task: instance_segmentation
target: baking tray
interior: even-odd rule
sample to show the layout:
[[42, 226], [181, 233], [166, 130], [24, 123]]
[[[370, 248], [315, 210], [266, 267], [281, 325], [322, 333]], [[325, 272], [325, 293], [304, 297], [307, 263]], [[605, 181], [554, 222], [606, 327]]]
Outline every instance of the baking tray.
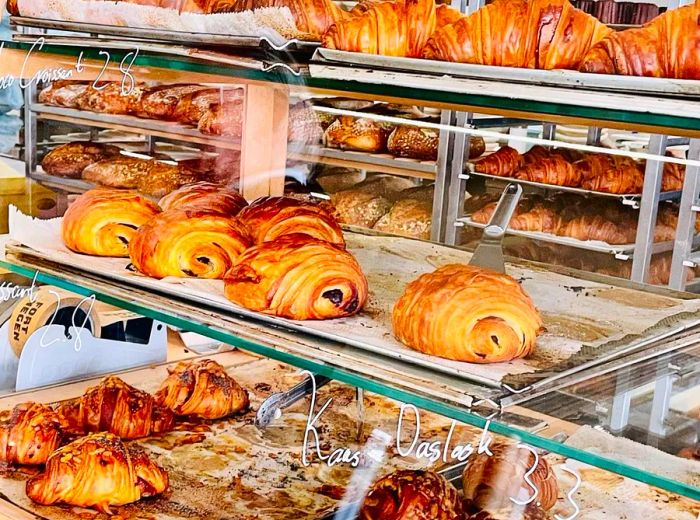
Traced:
[[[620, 200], [622, 204], [628, 205], [638, 209], [640, 204], [642, 194], [616, 194], [590, 190], [576, 187], [563, 186], [522, 180], [516, 178], [492, 175], [473, 171], [469, 171], [464, 173], [462, 178], [467, 179], [472, 176], [484, 178], [506, 183], [515, 183], [542, 189], [563, 191], [599, 197], [606, 197]], [[667, 192], [660, 192], [659, 201], [670, 200], [674, 200], [680, 197], [682, 191], [671, 191]]]
[[391, 309], [407, 284], [421, 274], [448, 263], [468, 263], [471, 254], [463, 250], [412, 239], [345, 233], [348, 248], [358, 259], [369, 281], [370, 297], [363, 311], [355, 316], [333, 320], [300, 322], [256, 313], [233, 304], [223, 296], [223, 282], [219, 280], [176, 279], [156, 280], [134, 273], [127, 268], [130, 260], [90, 257], [69, 252], [60, 239], [60, 219], [38, 221], [25, 216], [11, 207], [10, 218], [10, 238], [26, 245], [19, 247], [8, 246], [13, 254], [21, 254], [23, 264], [31, 265], [28, 259], [48, 260], [105, 279], [186, 300], [197, 306], [205, 305], [218, 311], [347, 345], [417, 367], [421, 367], [508, 392], [525, 391], [542, 374], [542, 384], [650, 346], [700, 324], [700, 298], [678, 296], [683, 293], [665, 292], [663, 296], [562, 275], [538, 268], [508, 264], [508, 272], [521, 282], [543, 314], [548, 331], [538, 338], [538, 346], [531, 357], [508, 362], [484, 365], [453, 361], [417, 352], [398, 342], [391, 333]]
[[322, 48], [318, 48], [313, 57], [313, 63], [366, 67], [404, 72], [466, 78], [541, 85], [547, 86], [633, 93], [657, 97], [666, 96], [700, 99], [700, 80], [686, 80], [583, 73], [569, 70], [544, 70], [469, 64], [423, 59], [385, 56], [344, 51]]
[[240, 36], [198, 33], [148, 28], [136, 28], [78, 22], [41, 19], [18, 16], [10, 16], [10, 23], [19, 26], [111, 36], [140, 41], [149, 41], [173, 44], [180, 46], [184, 44], [194, 46], [258, 49], [269, 51], [298, 51], [310, 54], [319, 46], [320, 42], [295, 39], [274, 41], [266, 37]]
[[132, 131], [137, 130], [141, 133], [181, 141], [208, 145], [221, 148], [240, 150], [241, 144], [240, 139], [231, 137], [211, 136], [201, 133], [198, 129], [175, 122], [139, 118], [135, 116], [100, 113], [36, 103], [32, 103], [29, 107], [30, 111], [36, 113], [39, 118], [72, 123], [78, 125]]

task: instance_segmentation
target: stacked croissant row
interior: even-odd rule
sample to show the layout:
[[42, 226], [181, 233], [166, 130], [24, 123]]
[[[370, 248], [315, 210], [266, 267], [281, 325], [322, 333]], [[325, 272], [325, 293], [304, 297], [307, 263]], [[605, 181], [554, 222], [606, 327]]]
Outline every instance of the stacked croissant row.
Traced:
[[263, 197], [249, 205], [237, 191], [211, 183], [197, 183], [169, 193], [157, 204], [136, 193], [119, 190], [97, 189], [84, 193], [70, 206], [63, 219], [62, 232], [64, 242], [71, 251], [97, 256], [130, 257], [132, 266], [139, 272], [152, 278], [191, 277], [225, 280], [225, 295], [233, 302], [253, 310], [297, 320], [334, 318], [356, 314], [363, 306], [367, 297], [367, 281], [356, 259], [346, 250], [343, 235], [330, 207], [287, 197]]
[[[645, 163], [623, 156], [590, 153], [582, 155], [575, 151], [564, 149], [555, 149], [549, 150], [541, 146], [535, 146], [522, 155], [510, 147], [504, 146], [492, 154], [475, 160], [472, 167], [476, 172], [503, 177], [514, 178], [527, 181], [560, 186], [575, 187], [599, 192], [619, 194], [640, 194], [643, 188]], [[685, 176], [684, 167], [677, 164], [666, 162], [663, 169], [661, 191], [676, 191], [682, 189]]]
[[[584, 241], [593, 240], [600, 241], [615, 245], [634, 243], [636, 237], [638, 212], [627, 206], [623, 206], [616, 201], [604, 200], [569, 194], [558, 194], [548, 198], [537, 196], [524, 197], [520, 202], [509, 224], [509, 228], [515, 230], [548, 233]], [[659, 242], [674, 240], [678, 217], [678, 206], [671, 204], [662, 204], [659, 209], [655, 230], [654, 240]], [[473, 221], [484, 224], [488, 223], [497, 203], [491, 202], [470, 214]], [[700, 220], [695, 226], [700, 230]]]
[[249, 404], [248, 393], [217, 362], [205, 359], [197, 362], [181, 363], [172, 369], [154, 396], [129, 385], [116, 376], [109, 376], [77, 398], [53, 406], [32, 402], [23, 403], [0, 415], [0, 461], [17, 465], [45, 466], [43, 471], [26, 482], [26, 492], [30, 499], [42, 505], [65, 504], [93, 508], [111, 515], [110, 507], [125, 505], [166, 491], [169, 485], [168, 472], [153, 461], [148, 454], [125, 441], [161, 434], [172, 430], [179, 417], [214, 420], [247, 411]]
[[422, 58], [483, 65], [544, 69], [568, 69], [599, 73], [691, 79], [700, 79], [700, 57], [697, 52], [700, 41], [700, 3], [668, 11], [641, 28], [615, 32], [592, 16], [576, 8], [567, 0], [497, 0], [468, 16], [442, 6], [437, 9], [433, 0], [396, 0], [381, 2], [369, 2], [329, 28], [322, 38], [325, 47], [347, 51], [405, 57]]

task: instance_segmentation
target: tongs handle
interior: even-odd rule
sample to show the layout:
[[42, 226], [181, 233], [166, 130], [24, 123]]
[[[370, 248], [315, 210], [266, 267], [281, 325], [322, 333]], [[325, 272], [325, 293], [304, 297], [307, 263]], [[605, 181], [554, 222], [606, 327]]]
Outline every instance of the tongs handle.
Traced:
[[513, 183], [509, 183], [506, 187], [487, 226], [484, 229], [482, 241], [496, 241], [500, 242], [516, 209], [522, 194], [522, 188], [519, 184]]
[[[256, 416], [255, 423], [259, 428], [266, 428], [273, 420], [279, 416], [281, 411], [313, 392], [314, 388], [314, 384], [311, 377], [307, 377], [306, 379], [286, 392], [273, 394], [266, 399], [261, 405]], [[317, 389], [329, 383], [332, 379], [319, 375], [314, 375], [315, 387]]]

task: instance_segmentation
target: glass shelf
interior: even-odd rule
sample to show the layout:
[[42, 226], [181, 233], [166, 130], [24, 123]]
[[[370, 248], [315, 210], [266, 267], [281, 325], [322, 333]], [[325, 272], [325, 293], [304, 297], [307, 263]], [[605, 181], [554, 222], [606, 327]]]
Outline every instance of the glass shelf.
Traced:
[[[281, 84], [311, 90], [318, 93], [352, 94], [357, 97], [365, 97], [409, 104], [421, 104], [454, 109], [523, 117], [535, 117], [556, 122], [593, 124], [679, 135], [695, 136], [700, 135], [700, 122], [698, 118], [681, 115], [682, 109], [675, 114], [661, 113], [652, 113], [618, 109], [614, 110], [589, 106], [580, 106], [555, 102], [489, 95], [485, 93], [467, 94], [442, 89], [437, 85], [431, 87], [415, 81], [419, 76], [395, 74], [397, 84], [383, 84], [375, 82], [321, 78], [310, 75], [306, 66], [300, 66], [300, 74], [296, 75], [282, 68], [274, 68], [264, 72], [260, 67], [267, 69], [274, 64], [265, 60], [258, 62], [257, 69], [229, 65], [183, 56], [141, 51], [133, 64], [136, 68], [147, 69], [151, 72], [150, 79], [157, 79], [158, 70], [167, 71], [170, 79], [177, 80], [177, 75], [181, 73], [180, 81], [192, 81], [192, 73], [211, 75], [210, 81], [232, 78], [242, 81], [251, 81]], [[41, 52], [34, 50], [33, 56], [48, 58], [52, 55], [76, 57], [83, 53], [84, 58], [104, 63], [104, 55], [100, 55], [100, 49], [82, 46], [56, 45], [47, 44]], [[118, 65], [133, 49], [109, 49], [112, 64]], [[31, 47], [31, 43], [5, 42], [5, 52], [15, 50], [28, 51]]]
[[[696, 381], [692, 368], [699, 358], [700, 348], [694, 345], [657, 359], [634, 362], [622, 369], [578, 382], [574, 385], [518, 403], [501, 411], [485, 406], [486, 400], [469, 405], [446, 393], [441, 397], [430, 393], [429, 386], [420, 387], [420, 375], [434, 383], [427, 373], [415, 367], [397, 362], [385, 362], [386, 370], [369, 374], [361, 365], [363, 358], [357, 357], [356, 363], [348, 363], [348, 356], [361, 356], [352, 347], [318, 340], [327, 352], [337, 352], [339, 357], [321, 355], [314, 347], [314, 339], [297, 332], [289, 331], [211, 310], [198, 305], [87, 274], [77, 279], [70, 268], [53, 266], [48, 263], [36, 269], [21, 261], [2, 259], [0, 267], [30, 279], [37, 275], [38, 282], [57, 286], [84, 296], [95, 295], [98, 300], [160, 321], [173, 327], [197, 333], [248, 352], [269, 358], [343, 382], [453, 419], [481, 429], [487, 425], [490, 432], [518, 439], [522, 442], [695, 500], [700, 500], [700, 489], [655, 469], [652, 465], [644, 466], [612, 452], [590, 451], [585, 444], [569, 445], [564, 438], [582, 426], [593, 426], [595, 431], [611, 439], [604, 431], [610, 429], [607, 419], [609, 407], [613, 406], [615, 381], [628, 382], [627, 387], [637, 392], [632, 394], [630, 419], [624, 432], [646, 446], [665, 446], [657, 438], [641, 428], [642, 416], [649, 413], [650, 404], [648, 396], [640, 398], [639, 389], [645, 388], [668, 375], [661, 366], [683, 366], [682, 383], [676, 385], [677, 391], [687, 391]], [[547, 429], [521, 428], [523, 417], [540, 419], [548, 423]], [[486, 392], [485, 388], [461, 382], [462, 386], [455, 394]], [[440, 383], [449, 389], [461, 383], [457, 379]], [[364, 357], [368, 365], [377, 360], [374, 356]], [[697, 419], [688, 418], [687, 424], [697, 424]], [[676, 443], [673, 450], [681, 447]]]

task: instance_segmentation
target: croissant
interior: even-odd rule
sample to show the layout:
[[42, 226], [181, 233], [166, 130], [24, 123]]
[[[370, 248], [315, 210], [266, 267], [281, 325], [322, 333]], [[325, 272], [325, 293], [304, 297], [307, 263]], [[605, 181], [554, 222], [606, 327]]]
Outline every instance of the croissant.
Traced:
[[12, 411], [4, 412], [0, 419], [0, 460], [7, 463], [26, 465], [37, 465], [44, 464], [52, 452], [59, 447], [68, 428], [68, 424], [64, 417], [49, 407], [42, 404], [30, 402], [16, 405]]
[[63, 218], [61, 229], [63, 241], [68, 248], [78, 253], [100, 256], [121, 257], [128, 256], [128, 246], [138, 228], [160, 212], [159, 206], [135, 192], [119, 190], [101, 189], [93, 189], [81, 195], [70, 205]]
[[200, 182], [185, 186], [172, 192], [160, 199], [159, 206], [164, 210], [179, 208], [198, 206], [206, 209], [219, 211], [223, 214], [233, 216], [238, 214], [247, 204], [246, 200], [236, 190], [212, 183], [206, 182]]
[[560, 236], [566, 236], [584, 241], [593, 240], [602, 241], [613, 245], [634, 243], [636, 236], [636, 223], [629, 219], [623, 219], [614, 221], [609, 219], [602, 215], [590, 214], [586, 214], [578, 217], [566, 220], [556, 229], [556, 234]]
[[528, 477], [538, 491], [537, 501], [542, 509], [549, 510], [556, 504], [559, 489], [556, 477], [546, 460], [539, 456], [535, 467], [535, 455], [528, 449], [502, 443], [494, 443], [489, 447], [492, 454], [482, 453], [469, 457], [462, 475], [464, 498], [478, 508], [488, 511], [496, 511], [509, 508], [513, 505], [509, 497], [529, 497], [534, 492], [526, 483], [524, 476], [534, 465], [535, 469]]
[[647, 76], [683, 79], [700, 79], [700, 56], [697, 51], [700, 46], [700, 2], [695, 4], [669, 10], [641, 28], [630, 29], [618, 32], [612, 32], [590, 49], [583, 60], [579, 70], [584, 72], [638, 76]]
[[57, 412], [63, 416], [72, 430], [85, 433], [102, 431], [111, 433], [125, 439], [136, 439], [168, 431], [173, 428], [174, 418], [170, 411], [158, 405], [150, 394], [134, 388], [115, 376], [108, 376], [97, 385], [90, 388], [79, 398], [62, 403], [57, 407]]
[[588, 50], [613, 31], [592, 16], [574, 8], [568, 0], [497, 0], [469, 16], [463, 17], [454, 23], [437, 30], [426, 44], [423, 54], [426, 58], [456, 62], [498, 66], [544, 69], [577, 69]]
[[368, 291], [367, 281], [358, 262], [350, 253], [327, 242], [301, 234], [291, 234], [251, 248], [238, 258], [234, 266], [225, 276], [225, 294], [228, 299], [246, 308], [265, 313], [297, 320], [338, 318], [351, 315], [360, 311], [366, 302]]
[[182, 209], [174, 209], [164, 212], [152, 219], [139, 229], [129, 246], [129, 254], [132, 264], [140, 272], [153, 278], [163, 278], [168, 276], [206, 278], [221, 278], [231, 266], [235, 258], [252, 244], [252, 240], [246, 228], [234, 217], [199, 207], [187, 207]]
[[334, 217], [323, 206], [306, 202], [290, 197], [261, 197], [242, 210], [239, 215], [240, 220], [248, 229], [256, 244], [273, 241], [285, 235], [292, 234], [301, 234], [323, 240], [343, 248], [345, 244], [342, 230]]
[[208, 359], [195, 362], [180, 362], [173, 368], [168, 369], [169, 375], [155, 394], [156, 401], [176, 414], [182, 416], [196, 416], [208, 419], [219, 419], [246, 410], [249, 405], [248, 393], [235, 380], [227, 374], [223, 366], [216, 362]]
[[536, 337], [543, 327], [542, 319], [529, 297], [515, 280], [506, 275], [468, 265], [450, 264], [423, 275], [409, 284], [395, 305], [392, 316], [394, 334], [403, 343], [421, 352], [450, 359], [478, 363], [501, 362], [527, 356], [535, 345]]
[[683, 189], [683, 187], [685, 176], [685, 169], [683, 166], [673, 163], [665, 163], [663, 171], [662, 184], [661, 190], [665, 192], [668, 191], [679, 191]]
[[327, 30], [322, 39], [323, 46], [333, 49], [391, 56], [420, 57], [426, 42], [435, 29], [437, 21], [435, 4], [434, 0], [405, 0], [403, 1], [373, 3], [363, 12], [336, 23]]
[[167, 472], [150, 460], [146, 454], [134, 447], [125, 445], [117, 436], [109, 433], [95, 433], [79, 439], [53, 452], [47, 460], [45, 472], [29, 479], [26, 485], [26, 493], [31, 500], [43, 505], [63, 503], [81, 507], [92, 507], [111, 515], [110, 506], [118, 506], [136, 502], [142, 498], [157, 495], [168, 489], [169, 481]]
[[642, 192], [644, 181], [644, 172], [635, 164], [609, 169], [601, 175], [589, 178], [582, 183], [581, 187], [590, 190], [608, 193], [623, 194], [636, 194]]
[[463, 520], [462, 501], [456, 489], [442, 476], [431, 471], [411, 470], [399, 470], [385, 476], [373, 484], [362, 504], [359, 515], [359, 520]]
[[[524, 199], [517, 207], [507, 227], [514, 230], [536, 232], [553, 233], [558, 225], [559, 220], [554, 208], [541, 201], [534, 202], [528, 199]], [[498, 202], [491, 202], [475, 212], [471, 215], [471, 219], [475, 222], [488, 225]]]
[[503, 146], [497, 151], [474, 161], [473, 164], [474, 171], [486, 174], [504, 177], [511, 177], [523, 164], [522, 156], [514, 149], [508, 146]]
[[515, 174], [516, 179], [561, 186], [571, 186], [575, 187], [580, 185], [581, 179], [580, 171], [573, 167], [574, 166], [559, 155], [552, 155], [529, 164]]

